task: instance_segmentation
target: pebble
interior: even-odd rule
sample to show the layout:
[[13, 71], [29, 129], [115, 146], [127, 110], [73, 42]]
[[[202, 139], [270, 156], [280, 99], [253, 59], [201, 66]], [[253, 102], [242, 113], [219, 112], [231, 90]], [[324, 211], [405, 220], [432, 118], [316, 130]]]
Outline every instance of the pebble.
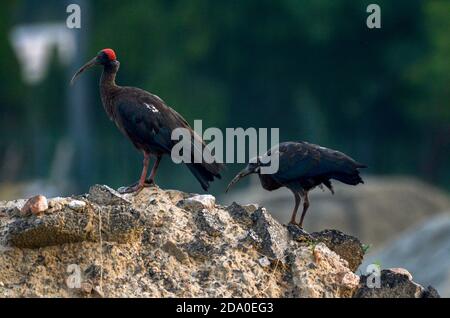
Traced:
[[214, 196], [210, 195], [195, 195], [195, 196], [182, 200], [178, 203], [178, 206], [189, 210], [198, 210], [205, 209], [210, 210], [214, 209], [216, 200]]
[[258, 261], [261, 266], [264, 267], [270, 266], [271, 263], [269, 259], [265, 256], [263, 257], [261, 257]]
[[34, 215], [40, 215], [44, 213], [49, 207], [48, 206], [48, 202], [46, 197], [42, 195], [38, 195], [29, 199], [22, 208], [21, 210], [21, 214], [22, 216], [26, 216], [30, 214], [30, 213]]
[[68, 205], [70, 209], [77, 211], [79, 211], [83, 210], [86, 206], [86, 202], [79, 200], [71, 200]]

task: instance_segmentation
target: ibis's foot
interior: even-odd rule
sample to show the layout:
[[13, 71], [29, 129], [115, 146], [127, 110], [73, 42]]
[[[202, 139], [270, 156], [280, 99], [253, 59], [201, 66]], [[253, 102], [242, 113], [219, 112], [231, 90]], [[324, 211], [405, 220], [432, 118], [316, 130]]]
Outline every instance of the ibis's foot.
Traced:
[[293, 220], [292, 220], [288, 223], [298, 227], [303, 230], [303, 229], [302, 225], [301, 225]]
[[134, 185], [126, 187], [121, 188], [117, 191], [121, 194], [125, 194], [132, 193], [138, 194], [145, 186], [145, 183], [144, 185], [134, 184]]
[[145, 180], [144, 187], [152, 187], [157, 186], [153, 179], [151, 179], [149, 178]]
[[[138, 186], [139, 182], [135, 182], [135, 183], [129, 186], [119, 188], [118, 192], [122, 194], [130, 193], [135, 192], [137, 190], [141, 191], [143, 189], [138, 189]], [[152, 187], [156, 186], [156, 182], [155, 184], [154, 180], [146, 179], [142, 187], [143, 188]]]

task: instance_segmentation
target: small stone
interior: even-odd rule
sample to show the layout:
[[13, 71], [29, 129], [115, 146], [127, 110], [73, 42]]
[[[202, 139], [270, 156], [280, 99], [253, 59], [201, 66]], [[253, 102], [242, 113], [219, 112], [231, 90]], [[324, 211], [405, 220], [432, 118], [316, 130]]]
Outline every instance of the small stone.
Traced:
[[351, 272], [347, 272], [345, 273], [344, 273], [341, 280], [341, 284], [347, 286], [351, 288], [356, 288], [359, 286], [360, 278], [359, 276]]
[[215, 207], [215, 202], [216, 200], [214, 196], [210, 195], [197, 195], [186, 199], [180, 200], [177, 205], [182, 208], [192, 211], [196, 211], [204, 209], [211, 210]]
[[262, 257], [258, 260], [259, 264], [263, 267], [267, 267], [270, 266], [271, 263], [269, 259], [265, 256], [263, 257]]
[[124, 192], [129, 188], [125, 186], [121, 186], [123, 187], [119, 187], [117, 190], [118, 193], [120, 193]]
[[23, 216], [27, 216], [31, 214], [36, 215], [40, 215], [44, 213], [48, 208], [48, 202], [46, 197], [42, 195], [38, 195], [29, 199], [22, 208], [21, 211], [21, 215]]
[[93, 290], [93, 288], [94, 288], [90, 282], [82, 282], [81, 285], [80, 289], [83, 293], [87, 294], [91, 294]]
[[79, 200], [72, 200], [74, 201], [70, 201], [68, 207], [69, 205], [69, 208], [76, 211], [80, 211], [84, 209], [86, 206], [86, 202]]
[[351, 270], [352, 270], [354, 273], [361, 264], [364, 257], [364, 250], [363, 246], [359, 240], [355, 237], [346, 234], [337, 230], [331, 230], [327, 229], [320, 232], [315, 232], [310, 235], [313, 239], [313, 240], [324, 243], [328, 248], [337, 254], [343, 259], [347, 261]]

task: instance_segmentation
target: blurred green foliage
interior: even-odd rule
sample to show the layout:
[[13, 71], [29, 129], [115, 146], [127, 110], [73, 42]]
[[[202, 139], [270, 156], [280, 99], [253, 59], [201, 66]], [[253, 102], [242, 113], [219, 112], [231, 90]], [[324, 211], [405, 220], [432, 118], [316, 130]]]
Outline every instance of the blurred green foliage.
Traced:
[[[371, 174], [411, 174], [449, 188], [450, 84], [450, 2], [409, 0], [399, 1], [377, 1], [382, 10], [382, 29], [366, 28], [366, 6], [374, 1], [332, 0], [309, 1], [283, 0], [209, 1], [205, 0], [129, 1], [98, 0], [89, 2], [86, 29], [72, 32], [87, 32], [88, 42], [87, 59], [105, 47], [115, 48], [121, 63], [118, 84], [141, 87], [159, 95], [192, 123], [194, 119], [204, 119], [204, 127], [281, 127], [281, 140], [305, 140], [341, 150], [369, 165]], [[65, 111], [68, 73], [55, 63], [45, 81], [35, 87], [27, 87], [21, 82], [18, 65], [7, 38], [10, 28], [17, 23], [66, 18], [65, 7], [59, 2], [49, 0], [33, 5], [33, 1], [8, 1], [0, 14], [0, 113], [0, 165], [7, 150], [13, 147], [21, 154], [23, 167], [14, 177], [21, 180], [48, 175], [56, 144], [66, 133], [65, 128], [69, 119]], [[90, 156], [92, 164], [88, 179], [79, 181], [81, 188], [95, 182], [108, 183], [115, 186], [133, 182], [140, 172], [140, 156], [107, 119], [103, 112], [96, 86], [100, 71], [90, 72], [89, 121], [93, 127], [91, 135], [94, 149]], [[158, 179], [161, 186], [200, 191], [187, 170], [173, 165], [166, 159]], [[230, 164], [225, 181], [240, 167]], [[213, 186], [213, 192], [221, 192], [222, 186]]]

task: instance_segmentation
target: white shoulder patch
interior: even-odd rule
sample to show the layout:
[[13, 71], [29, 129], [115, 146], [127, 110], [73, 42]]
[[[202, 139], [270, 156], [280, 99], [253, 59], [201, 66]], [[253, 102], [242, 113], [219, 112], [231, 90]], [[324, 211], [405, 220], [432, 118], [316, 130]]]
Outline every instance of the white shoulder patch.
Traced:
[[158, 113], [159, 112], [157, 108], [153, 105], [151, 104], [144, 103], [145, 107], [150, 110], [150, 111], [154, 113]]

